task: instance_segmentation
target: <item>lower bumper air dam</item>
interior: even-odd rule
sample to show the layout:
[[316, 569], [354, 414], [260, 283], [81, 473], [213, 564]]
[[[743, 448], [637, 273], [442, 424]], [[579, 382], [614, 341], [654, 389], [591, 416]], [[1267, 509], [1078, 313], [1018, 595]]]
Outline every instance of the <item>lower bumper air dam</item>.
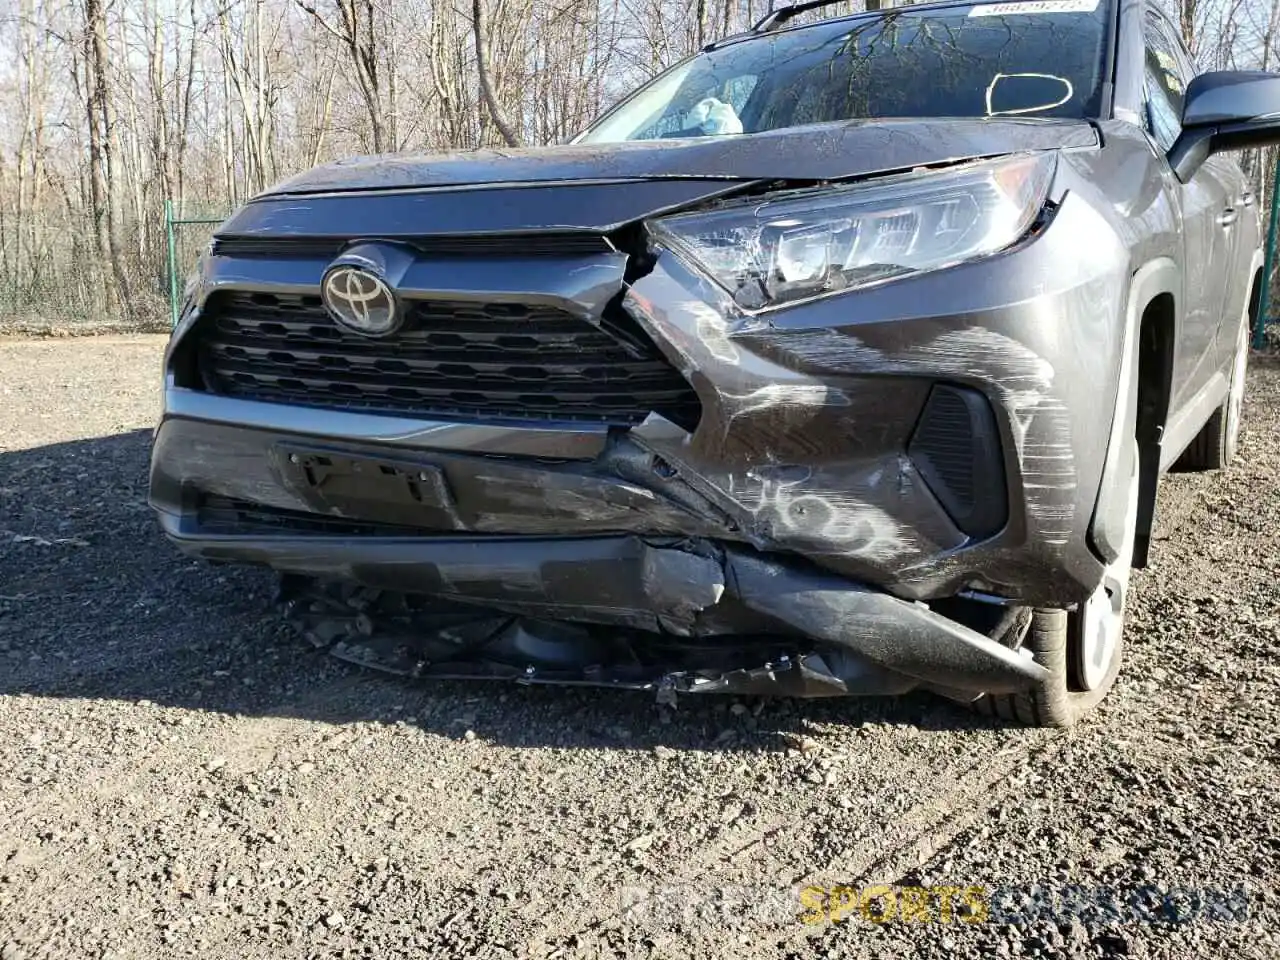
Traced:
[[[396, 672], [435, 676], [506, 676], [531, 682], [581, 682], [678, 691], [773, 692], [795, 695], [897, 694], [922, 686], [958, 696], [1022, 691], [1047, 675], [1033, 659], [933, 610], [795, 561], [712, 540], [615, 536], [575, 538], [259, 537], [191, 537], [177, 518], [166, 516], [166, 531], [185, 552], [206, 559], [258, 563], [285, 573], [285, 583], [334, 582], [375, 597], [386, 592], [433, 599], [452, 612], [448, 629], [457, 633], [460, 609], [470, 612], [465, 649], [473, 653], [492, 643], [504, 648], [507, 670], [465, 668], [457, 655], [441, 659], [400, 651], [399, 658], [415, 662]], [[661, 638], [666, 649], [715, 645], [719, 667], [668, 670], [641, 657], [625, 656], [617, 669], [601, 667], [600, 638], [619, 632]], [[558, 627], [581, 630], [583, 625], [610, 627], [577, 652], [548, 658], [531, 651], [532, 636], [548, 640]], [[325, 629], [325, 641], [373, 634], [361, 600], [350, 611], [351, 631]], [[767, 636], [775, 650], [790, 649], [796, 655], [753, 659]], [[529, 662], [513, 674], [511, 668], [524, 652]], [[350, 657], [366, 662], [375, 658], [367, 652]], [[725, 666], [725, 651], [740, 661]]]

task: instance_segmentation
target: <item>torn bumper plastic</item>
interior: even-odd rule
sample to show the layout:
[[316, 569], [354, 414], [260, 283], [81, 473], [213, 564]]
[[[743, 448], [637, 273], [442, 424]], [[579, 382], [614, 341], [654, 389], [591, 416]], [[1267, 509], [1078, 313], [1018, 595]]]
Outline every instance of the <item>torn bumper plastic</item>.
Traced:
[[[1122, 236], [1086, 196], [1090, 183], [1064, 158], [1051, 216], [1026, 241], [1001, 254], [929, 274], [749, 314], [697, 269], [643, 238], [643, 217], [705, 201], [724, 184], [702, 185], [668, 204], [646, 187], [645, 211], [603, 248], [563, 236], [535, 254], [521, 237], [488, 236], [472, 256], [413, 256], [394, 286], [415, 311], [398, 339], [353, 342], [335, 329], [316, 293], [333, 255], [311, 242], [338, 229], [376, 236], [404, 198], [307, 203], [273, 201], [247, 214], [293, 222], [269, 257], [255, 235], [221, 238], [166, 356], [165, 408], [153, 450], [150, 498], [171, 538], [191, 554], [379, 592], [369, 609], [328, 610], [328, 593], [293, 608], [311, 635], [412, 673], [706, 689], [894, 693], [924, 685], [954, 693], [1007, 692], [1035, 684], [1044, 671], [992, 638], [992, 623], [957, 608], [958, 599], [982, 592], [1021, 607], [1074, 605], [1095, 590], [1104, 569], [1086, 534], [1108, 492], [1100, 484], [1118, 387], [1114, 359], [1128, 276]], [[525, 227], [562, 231], [568, 187], [534, 190], [549, 220], [521, 212]], [[517, 209], [492, 195], [475, 206], [497, 217]], [[633, 204], [635, 185], [614, 184], [609, 195]], [[404, 611], [382, 609], [389, 596], [413, 597]]]
[[[259, 562], [302, 577], [284, 581], [294, 617], [314, 641], [340, 644], [348, 658], [418, 676], [511, 678], [532, 682], [593, 683], [693, 692], [781, 692], [795, 695], [896, 694], [924, 685], [975, 694], [1025, 689], [1046, 675], [1034, 660], [929, 609], [814, 568], [713, 541], [609, 536], [569, 539], [265, 538], [220, 545], [216, 538], [184, 538], [171, 526], [169, 532], [187, 552], [204, 558]], [[309, 594], [311, 583], [362, 585], [328, 594]]]

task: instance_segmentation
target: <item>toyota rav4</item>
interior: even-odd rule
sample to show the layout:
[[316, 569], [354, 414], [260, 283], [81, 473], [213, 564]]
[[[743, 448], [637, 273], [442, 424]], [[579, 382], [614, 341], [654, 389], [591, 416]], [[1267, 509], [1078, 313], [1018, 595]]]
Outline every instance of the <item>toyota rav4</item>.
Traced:
[[1105, 696], [1118, 672], [1129, 569], [1146, 563], [1159, 476], [1170, 467], [1221, 469], [1236, 449], [1250, 324], [1260, 285], [1258, 204], [1230, 150], [1280, 141], [1280, 77], [1242, 72], [1196, 74], [1175, 26], [1140, 0], [1018, 0], [988, 3], [930, 3], [821, 21], [817, 2], [777, 9], [748, 33], [716, 42], [636, 91], [569, 144], [543, 148], [353, 159], [312, 170], [258, 196], [221, 225], [196, 271], [166, 356], [163, 418], [155, 433], [150, 496], [167, 536], [190, 555], [280, 570], [287, 612], [312, 641], [359, 661], [421, 677], [483, 677], [638, 688], [665, 699], [693, 693], [896, 694], [921, 687], [1014, 721], [1067, 725]]

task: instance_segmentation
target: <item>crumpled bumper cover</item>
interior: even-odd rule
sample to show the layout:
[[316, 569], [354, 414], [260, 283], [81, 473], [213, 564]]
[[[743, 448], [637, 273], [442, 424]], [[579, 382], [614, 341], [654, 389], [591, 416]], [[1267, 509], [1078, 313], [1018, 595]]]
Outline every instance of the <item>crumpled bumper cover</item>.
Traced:
[[[478, 624], [462, 651], [428, 621], [384, 630], [365, 609], [351, 637], [401, 636], [409, 672], [657, 686], [678, 675], [688, 688], [776, 683], [781, 663], [798, 687], [843, 692], [896, 692], [922, 685], [970, 694], [1024, 689], [1044, 676], [1033, 660], [996, 642], [994, 624], [955, 609], [951, 601], [981, 592], [1020, 608], [1069, 606], [1096, 589], [1103, 567], [1086, 534], [1108, 493], [1101, 481], [1117, 391], [1116, 355], [1128, 280], [1122, 237], [1088, 196], [1090, 184], [1064, 157], [1052, 214], [1034, 237], [999, 256], [758, 315], [745, 314], [692, 265], [661, 249], [640, 269], [624, 254], [504, 253], [486, 259], [417, 258], [397, 288], [406, 298], [552, 304], [585, 322], [647, 338], [698, 396], [699, 417], [680, 424], [655, 412], [633, 422], [540, 421], [497, 415], [472, 422], [436, 413], [377, 416], [310, 394], [311, 403], [227, 394], [200, 376], [201, 326], [222, 289], [272, 296], [314, 293], [328, 259], [212, 256], [167, 358], [165, 409], [152, 460], [151, 498], [169, 535], [192, 554], [468, 608]], [[258, 512], [262, 523], [205, 525], [210, 502]], [[682, 653], [672, 637], [706, 657], [703, 668]], [[316, 637], [332, 629], [303, 624]]]
[[924, 685], [959, 695], [1023, 690], [1046, 675], [1034, 660], [916, 602], [905, 601], [796, 561], [759, 554], [750, 548], [704, 540], [608, 536], [568, 539], [524, 538], [261, 538], [220, 544], [216, 538], [184, 538], [166, 525], [184, 550], [207, 559], [259, 562], [286, 572], [284, 594], [294, 619], [315, 643], [338, 646], [350, 659], [416, 676], [509, 678], [532, 682], [594, 683], [683, 692], [780, 692], [794, 695], [897, 694]]

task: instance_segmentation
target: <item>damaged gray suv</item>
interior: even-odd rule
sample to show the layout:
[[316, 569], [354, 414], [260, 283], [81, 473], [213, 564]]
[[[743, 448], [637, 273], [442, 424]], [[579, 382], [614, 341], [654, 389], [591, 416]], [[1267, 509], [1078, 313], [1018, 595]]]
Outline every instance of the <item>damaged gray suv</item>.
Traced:
[[818, 696], [931, 690], [1013, 721], [1066, 725], [1103, 698], [1118, 673], [1128, 572], [1146, 562], [1159, 477], [1170, 467], [1221, 469], [1236, 448], [1250, 323], [1260, 285], [1258, 205], [1230, 150], [1280, 141], [1280, 78], [1258, 73], [1195, 73], [1173, 25], [1153, 6], [1130, 0], [934, 3], [820, 21], [814, 3], [776, 10], [750, 32], [715, 43], [629, 97], [571, 143], [550, 148], [356, 159], [318, 168], [260, 195], [221, 225], [196, 272], [165, 359], [164, 415], [155, 435], [150, 498], [170, 539], [193, 556], [275, 568], [288, 614], [314, 642], [363, 663], [420, 677], [502, 678], [647, 690], [663, 699], [708, 692]]

